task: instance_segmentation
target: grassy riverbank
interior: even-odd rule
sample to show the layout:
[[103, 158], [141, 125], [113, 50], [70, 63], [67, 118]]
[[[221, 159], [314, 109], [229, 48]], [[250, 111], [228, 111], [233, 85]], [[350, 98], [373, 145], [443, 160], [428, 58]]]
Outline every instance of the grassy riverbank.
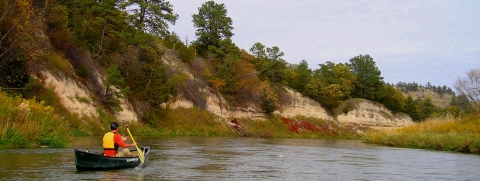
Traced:
[[158, 127], [154, 129], [150, 127], [141, 126], [137, 128], [137, 133], [141, 135], [172, 136], [244, 136], [270, 138], [314, 138], [337, 139], [359, 139], [360, 137], [355, 131], [347, 129], [338, 125], [334, 122], [325, 121], [320, 119], [298, 116], [294, 118], [284, 118], [277, 116], [271, 116], [265, 120], [261, 120], [238, 118], [238, 127], [234, 127], [230, 123], [233, 118], [225, 118], [219, 117], [208, 112], [193, 108], [186, 109], [182, 108], [178, 108], [174, 110], [168, 110], [168, 114], [164, 116], [162, 120], [157, 122]]
[[[61, 105], [58, 97], [51, 91], [45, 90], [38, 98], [26, 99], [19, 97], [14, 97], [0, 91], [0, 138], [0, 148], [41, 147], [68, 147], [75, 137], [84, 136], [97, 136], [102, 135], [109, 130], [109, 124], [115, 120], [114, 116], [100, 107], [96, 109], [100, 118], [81, 116], [70, 112]], [[122, 127], [128, 125], [133, 135], [152, 136], [216, 136], [227, 137], [242, 136], [272, 138], [313, 138], [336, 139], [358, 139], [359, 137], [354, 130], [349, 130], [338, 125], [333, 122], [328, 122], [318, 119], [304, 117], [286, 118], [272, 116], [265, 120], [239, 119], [239, 127], [235, 127], [230, 124], [231, 118], [223, 118], [197, 108], [184, 108], [162, 110], [162, 115], [157, 115], [144, 122], [136, 122], [120, 123]], [[127, 135], [125, 128], [120, 129], [120, 134]]]
[[461, 152], [470, 153], [480, 153], [480, 115], [477, 114], [462, 118], [455, 118], [448, 116], [432, 118], [412, 126], [394, 130], [369, 131], [363, 139], [364, 142], [398, 147], [413, 148], [436, 150]]
[[45, 90], [36, 97], [29, 99], [25, 99], [18, 96], [13, 96], [0, 91], [0, 148], [13, 148], [36, 147], [68, 147], [76, 136], [82, 136], [99, 135], [104, 133], [106, 128], [110, 122], [114, 120], [112, 116], [98, 109], [100, 120], [78, 115], [70, 112], [59, 103], [59, 99], [53, 91], [49, 90]]
[[[133, 135], [152, 136], [221, 136], [225, 137], [244, 136], [270, 138], [310, 138], [333, 139], [360, 139], [355, 129], [348, 129], [331, 122], [318, 119], [304, 117], [286, 118], [271, 116], [266, 120], [238, 119], [239, 127], [235, 127], [230, 124], [231, 118], [222, 118], [196, 108], [182, 109], [184, 108], [166, 110], [157, 118], [153, 118], [147, 123], [137, 122], [121, 123], [122, 127], [128, 124]], [[50, 147], [68, 147], [74, 138], [80, 136], [87, 136], [102, 135], [109, 129], [108, 124], [116, 120], [113, 116], [102, 109], [98, 108], [99, 118], [83, 117], [71, 113], [58, 103], [58, 98], [52, 92], [46, 91], [37, 99], [24, 99], [20, 97], [13, 97], [0, 92], [0, 140], [0, 147], [8, 147], [12, 148], [45, 146]], [[395, 130], [370, 131], [362, 138], [364, 142], [391, 146], [474, 153], [480, 153], [480, 115], [473, 115], [463, 118], [455, 118], [447, 116], [438, 118], [433, 118], [413, 126]], [[125, 129], [120, 129], [121, 134], [126, 135]], [[44, 100], [39, 102], [35, 100]]]
[[62, 117], [54, 113], [53, 107], [44, 105], [44, 102], [37, 102], [33, 100], [26, 100], [19, 97], [12, 97], [8, 96], [4, 93], [0, 92], [0, 147], [25, 147], [40, 146], [65, 147], [70, 140], [71, 136], [68, 122]]

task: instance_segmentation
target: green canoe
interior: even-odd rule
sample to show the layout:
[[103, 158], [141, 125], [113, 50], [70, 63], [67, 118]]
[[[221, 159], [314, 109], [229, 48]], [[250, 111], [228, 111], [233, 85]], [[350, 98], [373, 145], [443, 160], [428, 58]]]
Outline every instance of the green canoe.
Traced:
[[[133, 168], [137, 167], [142, 163], [138, 156], [130, 157], [111, 157], [105, 156], [99, 154], [89, 153], [85, 151], [81, 151], [75, 148], [75, 162], [77, 171], [92, 170], [99, 170], [118, 169]], [[148, 159], [150, 150], [150, 146], [147, 146], [140, 149], [144, 152], [145, 158], [144, 162], [141, 166], [142, 168], [146, 166]], [[134, 150], [130, 151], [135, 154], [138, 151]]]

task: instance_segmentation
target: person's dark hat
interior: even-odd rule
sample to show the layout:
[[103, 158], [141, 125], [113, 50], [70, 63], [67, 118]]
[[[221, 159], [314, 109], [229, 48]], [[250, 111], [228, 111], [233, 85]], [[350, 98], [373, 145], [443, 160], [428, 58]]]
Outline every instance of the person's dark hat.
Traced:
[[120, 125], [116, 122], [112, 122], [110, 126], [111, 130], [117, 130], [119, 126]]

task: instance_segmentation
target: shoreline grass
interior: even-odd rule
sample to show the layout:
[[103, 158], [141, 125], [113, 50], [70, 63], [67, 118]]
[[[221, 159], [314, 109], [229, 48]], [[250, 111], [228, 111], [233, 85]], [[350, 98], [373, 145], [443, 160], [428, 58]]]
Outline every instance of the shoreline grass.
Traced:
[[[52, 90], [47, 89], [37, 98], [25, 99], [18, 96], [13, 96], [0, 92], [0, 134], [0, 148], [53, 147], [68, 147], [75, 137], [88, 136], [101, 136], [107, 131], [111, 122], [116, 121], [115, 117], [99, 106], [97, 110], [99, 117], [95, 118], [71, 113], [59, 103], [59, 99]], [[246, 136], [237, 134], [230, 123], [231, 118], [224, 118], [194, 107], [190, 108], [165, 109], [161, 115], [152, 116], [149, 120], [140, 121], [120, 122], [122, 126], [129, 126], [133, 134], [145, 136], [193, 136], [216, 137], [229, 137]], [[355, 133], [319, 119], [302, 117], [291, 118], [292, 122], [287, 123], [281, 119], [291, 119], [272, 116], [266, 120], [240, 119], [240, 126], [253, 137], [276, 138], [300, 138], [343, 139], [358, 139]], [[121, 129], [119, 134], [125, 134], [125, 129]], [[294, 126], [298, 130], [291, 130]]]
[[399, 147], [434, 150], [459, 152], [466, 153], [473, 153], [480, 154], [480, 115], [476, 114], [461, 118], [455, 118], [449, 115], [441, 117], [430, 118], [423, 122], [411, 126], [393, 130], [369, 130], [362, 139], [363, 142], [398, 147]]
[[64, 120], [61, 116], [53, 113], [54, 109], [50, 106], [46, 106], [43, 101], [37, 102], [32, 99], [28, 100], [18, 97], [11, 97], [4, 93], [0, 92], [0, 113], [0, 147], [33, 147], [37, 146], [58, 147], [67, 147], [72, 138], [69, 129], [68, 122]]
[[[238, 124], [252, 136], [268, 138], [302, 138], [325, 139], [360, 139], [365, 142], [390, 146], [471, 153], [480, 153], [480, 115], [476, 114], [461, 118], [455, 118], [451, 116], [447, 116], [432, 118], [412, 126], [393, 130], [370, 130], [366, 132], [365, 136], [361, 137], [353, 130], [319, 119], [298, 116], [294, 118], [284, 118], [277, 116], [272, 116], [263, 121], [241, 118]], [[114, 116], [106, 112], [102, 108], [98, 107], [99, 118], [86, 117], [71, 113], [58, 103], [59, 99], [52, 91], [46, 90], [39, 98], [25, 99], [18, 96], [12, 96], [0, 91], [0, 144], [0, 148], [20, 148], [46, 146], [51, 147], [68, 147], [75, 137], [84, 136], [99, 136], [106, 132], [109, 124], [116, 120]], [[223, 118], [197, 108], [179, 108], [164, 110], [163, 114], [151, 117], [150, 121], [122, 122], [123, 127], [129, 125], [134, 135], [151, 136], [196, 136], [231, 137], [242, 136], [234, 132], [232, 127], [229, 123], [231, 118]]]

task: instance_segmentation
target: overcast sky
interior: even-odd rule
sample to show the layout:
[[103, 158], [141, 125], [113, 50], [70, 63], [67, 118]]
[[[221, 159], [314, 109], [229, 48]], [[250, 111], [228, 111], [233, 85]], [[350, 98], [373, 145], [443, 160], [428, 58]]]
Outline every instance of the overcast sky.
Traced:
[[[347, 63], [351, 57], [368, 54], [372, 56], [382, 74], [385, 82], [396, 84], [400, 81], [409, 83], [416, 82], [423, 85], [429, 82], [437, 86], [447, 85], [453, 89], [457, 76], [465, 77], [467, 71], [474, 68], [480, 69], [480, 0], [216, 0], [214, 2], [226, 4], [227, 14], [233, 20], [233, 42], [239, 47], [248, 51], [257, 41], [268, 47], [278, 46], [285, 54], [284, 58], [288, 63], [297, 64], [302, 60], [306, 60], [312, 70], [319, 68], [318, 64], [322, 64], [329, 60], [335, 63]], [[170, 30], [175, 32], [184, 40], [186, 36], [191, 41], [196, 39], [192, 18], [192, 14], [196, 14], [205, 0], [179, 0], [170, 2], [173, 6], [174, 12], [180, 15], [175, 25], [170, 25]]]

